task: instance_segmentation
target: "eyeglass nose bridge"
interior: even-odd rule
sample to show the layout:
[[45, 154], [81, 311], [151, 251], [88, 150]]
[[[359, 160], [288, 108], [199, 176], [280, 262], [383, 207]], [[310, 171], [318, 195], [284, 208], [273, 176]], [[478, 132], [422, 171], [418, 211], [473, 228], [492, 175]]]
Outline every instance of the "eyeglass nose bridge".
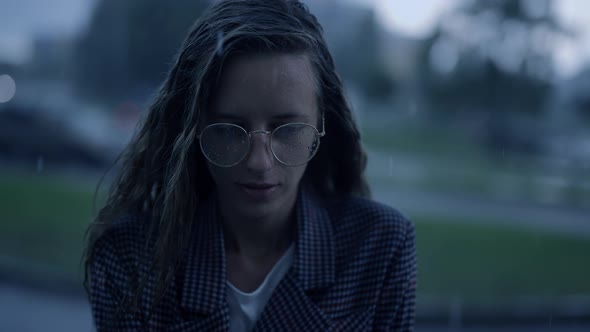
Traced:
[[[260, 130], [252, 130], [254, 131], [247, 132], [248, 136], [248, 150], [249, 150], [247, 154], [249, 154], [252, 147], [253, 142], [252, 141], [252, 135], [257, 134], [261, 134], [270, 135], [272, 139], [272, 131]], [[274, 151], [272, 151], [272, 147], [270, 142], [269, 140], [268, 144], [270, 148], [273, 155], [274, 155]]]
[[255, 131], [251, 131], [247, 134], [250, 136], [254, 134], [266, 134], [268, 135], [273, 133], [271, 131], [259, 130], [253, 130]]

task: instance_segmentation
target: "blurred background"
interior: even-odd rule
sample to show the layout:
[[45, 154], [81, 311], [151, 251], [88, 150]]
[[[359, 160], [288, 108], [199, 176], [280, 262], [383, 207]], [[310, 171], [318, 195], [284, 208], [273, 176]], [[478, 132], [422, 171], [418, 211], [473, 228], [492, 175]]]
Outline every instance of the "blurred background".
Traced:
[[[583, 0], [427, 0], [413, 1], [381, 0], [306, 0], [324, 27], [327, 39], [359, 123], [369, 158], [367, 173], [375, 199], [396, 207], [416, 222], [419, 262], [417, 331], [590, 331], [590, 2]], [[91, 316], [81, 285], [80, 261], [84, 231], [102, 200], [93, 201], [96, 185], [131, 136], [139, 116], [146, 110], [189, 26], [208, 4], [208, 0], [50, 0], [0, 0], [0, 331], [91, 331]]]

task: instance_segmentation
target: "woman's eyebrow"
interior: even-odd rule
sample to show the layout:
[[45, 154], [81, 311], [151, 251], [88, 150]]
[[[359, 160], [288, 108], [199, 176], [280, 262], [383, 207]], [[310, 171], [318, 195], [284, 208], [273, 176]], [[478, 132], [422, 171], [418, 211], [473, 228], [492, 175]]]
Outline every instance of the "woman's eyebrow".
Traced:
[[310, 117], [306, 114], [298, 113], [282, 113], [284, 114], [279, 114], [272, 117], [274, 119], [280, 120], [297, 119], [305, 118], [306, 119]]
[[[290, 112], [288, 113], [277, 114], [272, 116], [271, 115], [271, 119], [276, 120], [303, 119], [309, 119], [309, 116], [307, 114]], [[217, 112], [212, 115], [216, 118], [228, 119], [235, 120], [246, 120], [246, 117], [235, 114], [230, 113], [218, 112]]]
[[227, 113], [223, 113], [219, 112], [213, 114], [213, 117], [218, 118], [228, 119], [243, 120], [243, 117], [233, 114]]

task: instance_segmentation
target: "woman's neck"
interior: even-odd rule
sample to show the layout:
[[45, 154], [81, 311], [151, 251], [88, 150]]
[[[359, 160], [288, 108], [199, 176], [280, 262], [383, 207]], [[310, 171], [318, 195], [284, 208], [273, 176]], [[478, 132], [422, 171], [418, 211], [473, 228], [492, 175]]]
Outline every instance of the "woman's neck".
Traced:
[[225, 250], [233, 254], [254, 258], [262, 258], [284, 252], [292, 242], [295, 234], [296, 224], [294, 213], [294, 205], [287, 209], [281, 209], [277, 214], [256, 218], [249, 218], [232, 214], [232, 208], [225, 208], [220, 201], [220, 208], [221, 222], [223, 227]]

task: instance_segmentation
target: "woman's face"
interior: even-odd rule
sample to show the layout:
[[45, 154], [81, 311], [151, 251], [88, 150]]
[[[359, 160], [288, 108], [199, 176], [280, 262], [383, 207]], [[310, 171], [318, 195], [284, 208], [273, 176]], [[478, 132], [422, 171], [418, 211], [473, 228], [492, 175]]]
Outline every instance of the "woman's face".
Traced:
[[[204, 126], [214, 123], [231, 123], [239, 125], [247, 131], [261, 130], [270, 131], [283, 124], [295, 122], [309, 123], [318, 129], [318, 111], [316, 86], [312, 67], [307, 55], [262, 55], [236, 58], [225, 64], [218, 89], [212, 104], [212, 108], [208, 110]], [[220, 167], [208, 162], [208, 167], [223, 207], [232, 206], [230, 213], [247, 218], [265, 218], [283, 214], [292, 208], [296, 199], [298, 186], [306, 169], [307, 164], [294, 167], [284, 165], [275, 159], [270, 148], [270, 135], [262, 134], [251, 134], [249, 152], [241, 162], [232, 167]]]

